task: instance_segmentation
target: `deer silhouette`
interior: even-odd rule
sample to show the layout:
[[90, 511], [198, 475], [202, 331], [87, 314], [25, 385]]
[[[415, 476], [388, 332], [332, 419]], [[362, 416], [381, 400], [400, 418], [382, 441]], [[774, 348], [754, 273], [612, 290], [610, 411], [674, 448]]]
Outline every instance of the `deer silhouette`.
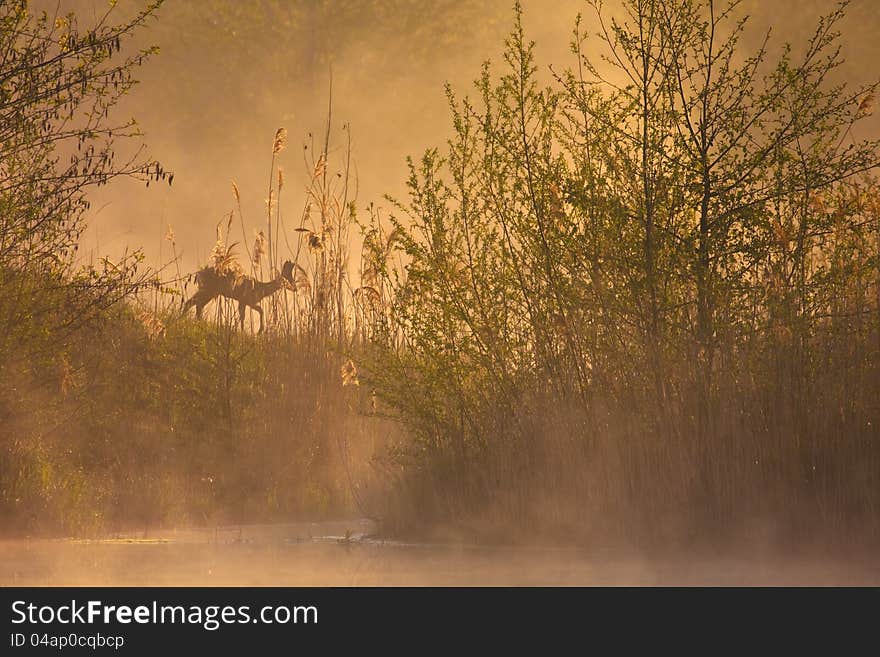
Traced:
[[184, 304], [183, 311], [184, 315], [194, 305], [197, 318], [201, 318], [203, 307], [217, 297], [222, 296], [237, 301], [241, 328], [244, 329], [245, 311], [248, 306], [253, 309], [260, 315], [260, 334], [264, 329], [263, 311], [260, 305], [261, 300], [283, 288], [293, 286], [293, 262], [287, 261], [283, 264], [281, 273], [271, 281], [258, 281], [254, 277], [230, 271], [222, 271], [213, 266], [205, 266], [194, 275], [199, 290]]

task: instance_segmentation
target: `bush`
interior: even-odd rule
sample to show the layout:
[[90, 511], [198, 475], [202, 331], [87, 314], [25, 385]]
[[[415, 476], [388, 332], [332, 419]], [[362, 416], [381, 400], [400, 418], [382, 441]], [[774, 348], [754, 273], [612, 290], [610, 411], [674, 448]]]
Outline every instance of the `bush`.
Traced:
[[[731, 12], [710, 14], [697, 2], [625, 2], [626, 25], [596, 16], [609, 56], [602, 71], [584, 56], [580, 18], [572, 42], [577, 65], [543, 89], [519, 17], [507, 44], [504, 71], [496, 78], [487, 64], [476, 86], [476, 102], [449, 91], [454, 133], [445, 154], [432, 150], [411, 166], [410, 199], [391, 219], [395, 256], [373, 248], [374, 264], [392, 298], [391, 323], [363, 353], [364, 379], [414, 435], [411, 449], [389, 456], [398, 465], [398, 498], [389, 510], [398, 526], [420, 529], [437, 525], [456, 532], [636, 543], [725, 543], [760, 526], [782, 541], [876, 541], [880, 418], [880, 271], [877, 264], [880, 199], [868, 171], [878, 164], [877, 142], [854, 142], [851, 127], [870, 112], [874, 86], [851, 91], [828, 85], [828, 75], [840, 62], [835, 29], [843, 10], [823, 18], [800, 60], [788, 48], [777, 63], [738, 50], [743, 26]], [[380, 217], [373, 217], [373, 235], [385, 235]]]

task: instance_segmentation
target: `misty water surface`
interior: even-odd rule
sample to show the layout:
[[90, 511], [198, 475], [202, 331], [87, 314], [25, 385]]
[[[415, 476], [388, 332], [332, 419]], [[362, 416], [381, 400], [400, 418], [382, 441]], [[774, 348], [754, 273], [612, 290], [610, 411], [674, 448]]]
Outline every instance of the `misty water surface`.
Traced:
[[667, 558], [608, 550], [403, 543], [369, 537], [374, 528], [369, 521], [345, 521], [288, 525], [249, 525], [218, 529], [166, 531], [96, 540], [17, 540], [0, 542], [0, 586], [75, 586], [98, 585], [123, 586], [385, 586], [534, 585], [637, 586], [840, 585], [880, 585], [880, 562], [875, 558], [825, 558], [781, 554], [731, 558], [720, 555], [679, 555]]

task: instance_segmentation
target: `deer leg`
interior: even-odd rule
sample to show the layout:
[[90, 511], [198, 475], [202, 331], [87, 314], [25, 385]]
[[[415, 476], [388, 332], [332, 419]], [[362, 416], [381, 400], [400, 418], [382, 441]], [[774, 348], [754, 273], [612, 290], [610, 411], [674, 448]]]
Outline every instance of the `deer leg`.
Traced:
[[197, 319], [201, 319], [203, 307], [213, 299], [215, 295], [208, 293], [203, 290], [199, 290], [184, 304], [182, 312], [184, 315], [191, 307], [195, 306]]
[[262, 333], [264, 329], [264, 322], [263, 311], [260, 305], [253, 305], [252, 308], [259, 314], [260, 320], [260, 327], [258, 333]]
[[182, 314], [186, 314], [188, 310], [196, 304], [196, 298], [199, 294], [196, 294], [185, 302], [182, 308]]
[[201, 320], [204, 307], [212, 300], [213, 300], [214, 296], [207, 296], [203, 298], [196, 302], [196, 315], [197, 319]]
[[239, 301], [238, 306], [238, 311], [240, 323], [240, 327], [242, 331], [244, 331], [245, 317], [246, 309], [246, 305], [243, 301]]

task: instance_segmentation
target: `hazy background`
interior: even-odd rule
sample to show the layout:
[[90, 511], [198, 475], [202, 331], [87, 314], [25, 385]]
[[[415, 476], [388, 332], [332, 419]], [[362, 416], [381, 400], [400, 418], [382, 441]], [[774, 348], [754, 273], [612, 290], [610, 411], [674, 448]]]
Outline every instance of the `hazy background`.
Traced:
[[[137, 117], [150, 153], [175, 174], [173, 187], [122, 181], [93, 196], [93, 209], [81, 249], [84, 258], [117, 254], [127, 247], [143, 247], [150, 265], [169, 260], [170, 244], [162, 239], [172, 225], [185, 272], [203, 263], [214, 242], [214, 227], [232, 208], [231, 180], [239, 184], [248, 231], [263, 226], [272, 139], [279, 125], [289, 130], [289, 146], [280, 156], [287, 177], [281, 207], [289, 227], [299, 216], [305, 200], [302, 144], [309, 132], [323, 133], [331, 66], [333, 73], [333, 128], [336, 147], [343, 147], [345, 123], [350, 125], [359, 184], [358, 207], [361, 212], [371, 201], [384, 206], [383, 193], [402, 194], [407, 155], [418, 157], [425, 148], [442, 145], [450, 128], [443, 83], [448, 82], [460, 92], [469, 92], [484, 59], [496, 61], [513, 16], [512, 0], [204, 0], [167, 0], [149, 31], [139, 34], [138, 43], [159, 45], [161, 52], [140, 73], [141, 84], [119, 109], [118, 118]], [[589, 31], [597, 30], [592, 9], [582, 0], [523, 0], [527, 32], [537, 43], [538, 64], [545, 72], [549, 63], [560, 71], [573, 61], [567, 49], [576, 13], [583, 12]], [[855, 83], [875, 80], [880, 56], [880, 4], [875, 0], [854, 0], [844, 25], [846, 65], [839, 75]], [[829, 0], [744, 0], [743, 9], [754, 16], [749, 41], [773, 23], [776, 46], [787, 39], [800, 46], [813, 29], [818, 16], [836, 6]], [[106, 0], [66, 0], [61, 9], [76, 9], [84, 21], [106, 8]], [[127, 13], [143, 5], [139, 0], [122, 0], [115, 11]]]
[[[743, 320], [761, 339], [729, 343], [744, 354], [719, 381], [719, 429], [703, 442], [690, 382], [713, 368], [687, 356], [701, 347], [699, 331], [672, 329], [663, 342], [676, 354], [667, 370], [681, 393], [669, 410], [691, 433], [656, 441], [653, 415], [666, 404], [640, 388], [652, 366], [643, 355], [648, 340], [624, 327], [642, 319], [637, 289], [609, 319], [610, 333], [624, 325], [621, 344], [595, 348], [621, 374], [623, 393], [600, 382], [595, 389], [615, 404], [593, 427], [554, 397], [544, 404], [539, 369], [515, 385], [526, 400], [513, 420], [532, 415], [510, 442], [496, 427], [493, 403], [481, 404], [483, 372], [460, 385], [454, 374], [470, 368], [469, 353], [432, 340], [411, 362], [439, 360], [444, 369], [406, 371], [407, 348], [373, 359], [372, 378], [363, 335], [348, 335], [364, 386], [345, 386], [340, 376], [343, 359], [312, 325], [255, 339], [230, 321], [204, 322], [181, 318], [158, 289], [119, 305], [59, 345], [20, 294], [7, 303], [10, 317], [20, 318], [28, 349], [0, 388], [6, 470], [14, 483], [0, 506], [12, 530], [84, 536], [106, 531], [139, 531], [150, 541], [155, 528], [322, 519], [344, 512], [387, 519], [388, 534], [434, 539], [609, 541], [690, 546], [695, 537], [762, 547], [877, 538], [876, 419], [876, 325], [852, 320], [851, 308], [873, 310], [873, 251], [863, 249], [861, 223], [832, 252], [856, 262], [819, 281], [818, 308], [807, 315], [806, 336], [816, 341], [799, 356], [789, 346], [795, 320], [776, 321], [786, 307], [766, 280], [764, 318]], [[496, 61], [513, 17], [511, 0], [364, 0], [310, 1], [169, 0], [129, 49], [157, 44], [162, 51], [139, 72], [142, 82], [117, 110], [116, 118], [138, 117], [149, 153], [175, 174], [173, 186], [120, 180], [96, 190], [80, 257], [114, 256], [125, 248], [143, 248], [153, 267], [172, 257], [166, 231], [173, 226], [183, 274], [204, 263], [214, 241], [214, 227], [233, 207], [231, 179], [240, 187], [248, 238], [263, 225], [273, 137], [279, 125], [289, 129], [289, 145], [279, 156], [288, 176], [281, 204], [288, 228], [296, 224], [305, 198], [301, 140], [324, 131], [331, 66], [334, 87], [332, 168], [336, 168], [350, 123], [359, 188], [358, 209], [403, 191], [407, 157], [443, 143], [451, 128], [443, 83], [467, 93], [485, 58]], [[464, 391], [480, 424], [473, 436], [492, 445], [479, 460], [461, 459], [460, 473], [445, 465], [447, 454], [410, 462], [419, 439], [378, 413], [371, 388], [377, 380], [394, 402], [394, 379], [431, 421], [442, 416]], [[524, 22], [544, 77], [573, 64], [567, 51], [574, 15], [583, 9], [587, 30], [597, 30], [593, 14], [583, 0], [548, 3], [526, 0]], [[830, 1], [744, 1], [742, 10], [757, 13], [741, 52], [751, 52], [770, 21], [777, 25], [771, 62], [786, 39], [800, 52], [820, 14], [834, 9]], [[856, 0], [842, 26], [847, 63], [834, 75], [855, 85], [877, 78], [879, 0]], [[84, 28], [108, 7], [106, 0], [40, 0], [52, 10], [77, 10]], [[638, 239], [612, 223], [590, 242], [601, 249], [626, 248]], [[15, 545], [6, 572], [28, 574], [30, 546]], [[601, 300], [574, 294], [565, 304], [540, 306], [551, 311], [586, 302], [585, 314], [604, 312]], [[856, 126], [855, 140], [877, 135], [877, 117]], [[456, 318], [432, 301], [428, 286], [424, 304], [407, 307]], [[121, 0], [116, 21], [124, 21], [144, 0]], [[769, 212], [754, 229], [749, 248], [768, 235]], [[41, 304], [67, 319], [67, 296]], [[418, 381], [424, 371], [442, 393], [432, 398]], [[758, 244], [773, 268], [787, 259]], [[34, 573], [55, 572], [52, 551]], [[623, 264], [610, 280], [625, 281], [631, 271]], [[7, 355], [23, 352], [7, 334]], [[715, 308], [735, 307], [744, 297], [734, 296]], [[349, 526], [325, 533], [347, 540]], [[670, 269], [669, 275], [689, 281], [691, 273]], [[687, 289], [671, 298], [694, 302]], [[729, 330], [740, 326], [735, 318], [721, 321]], [[555, 341], [559, 328], [544, 329]]]

